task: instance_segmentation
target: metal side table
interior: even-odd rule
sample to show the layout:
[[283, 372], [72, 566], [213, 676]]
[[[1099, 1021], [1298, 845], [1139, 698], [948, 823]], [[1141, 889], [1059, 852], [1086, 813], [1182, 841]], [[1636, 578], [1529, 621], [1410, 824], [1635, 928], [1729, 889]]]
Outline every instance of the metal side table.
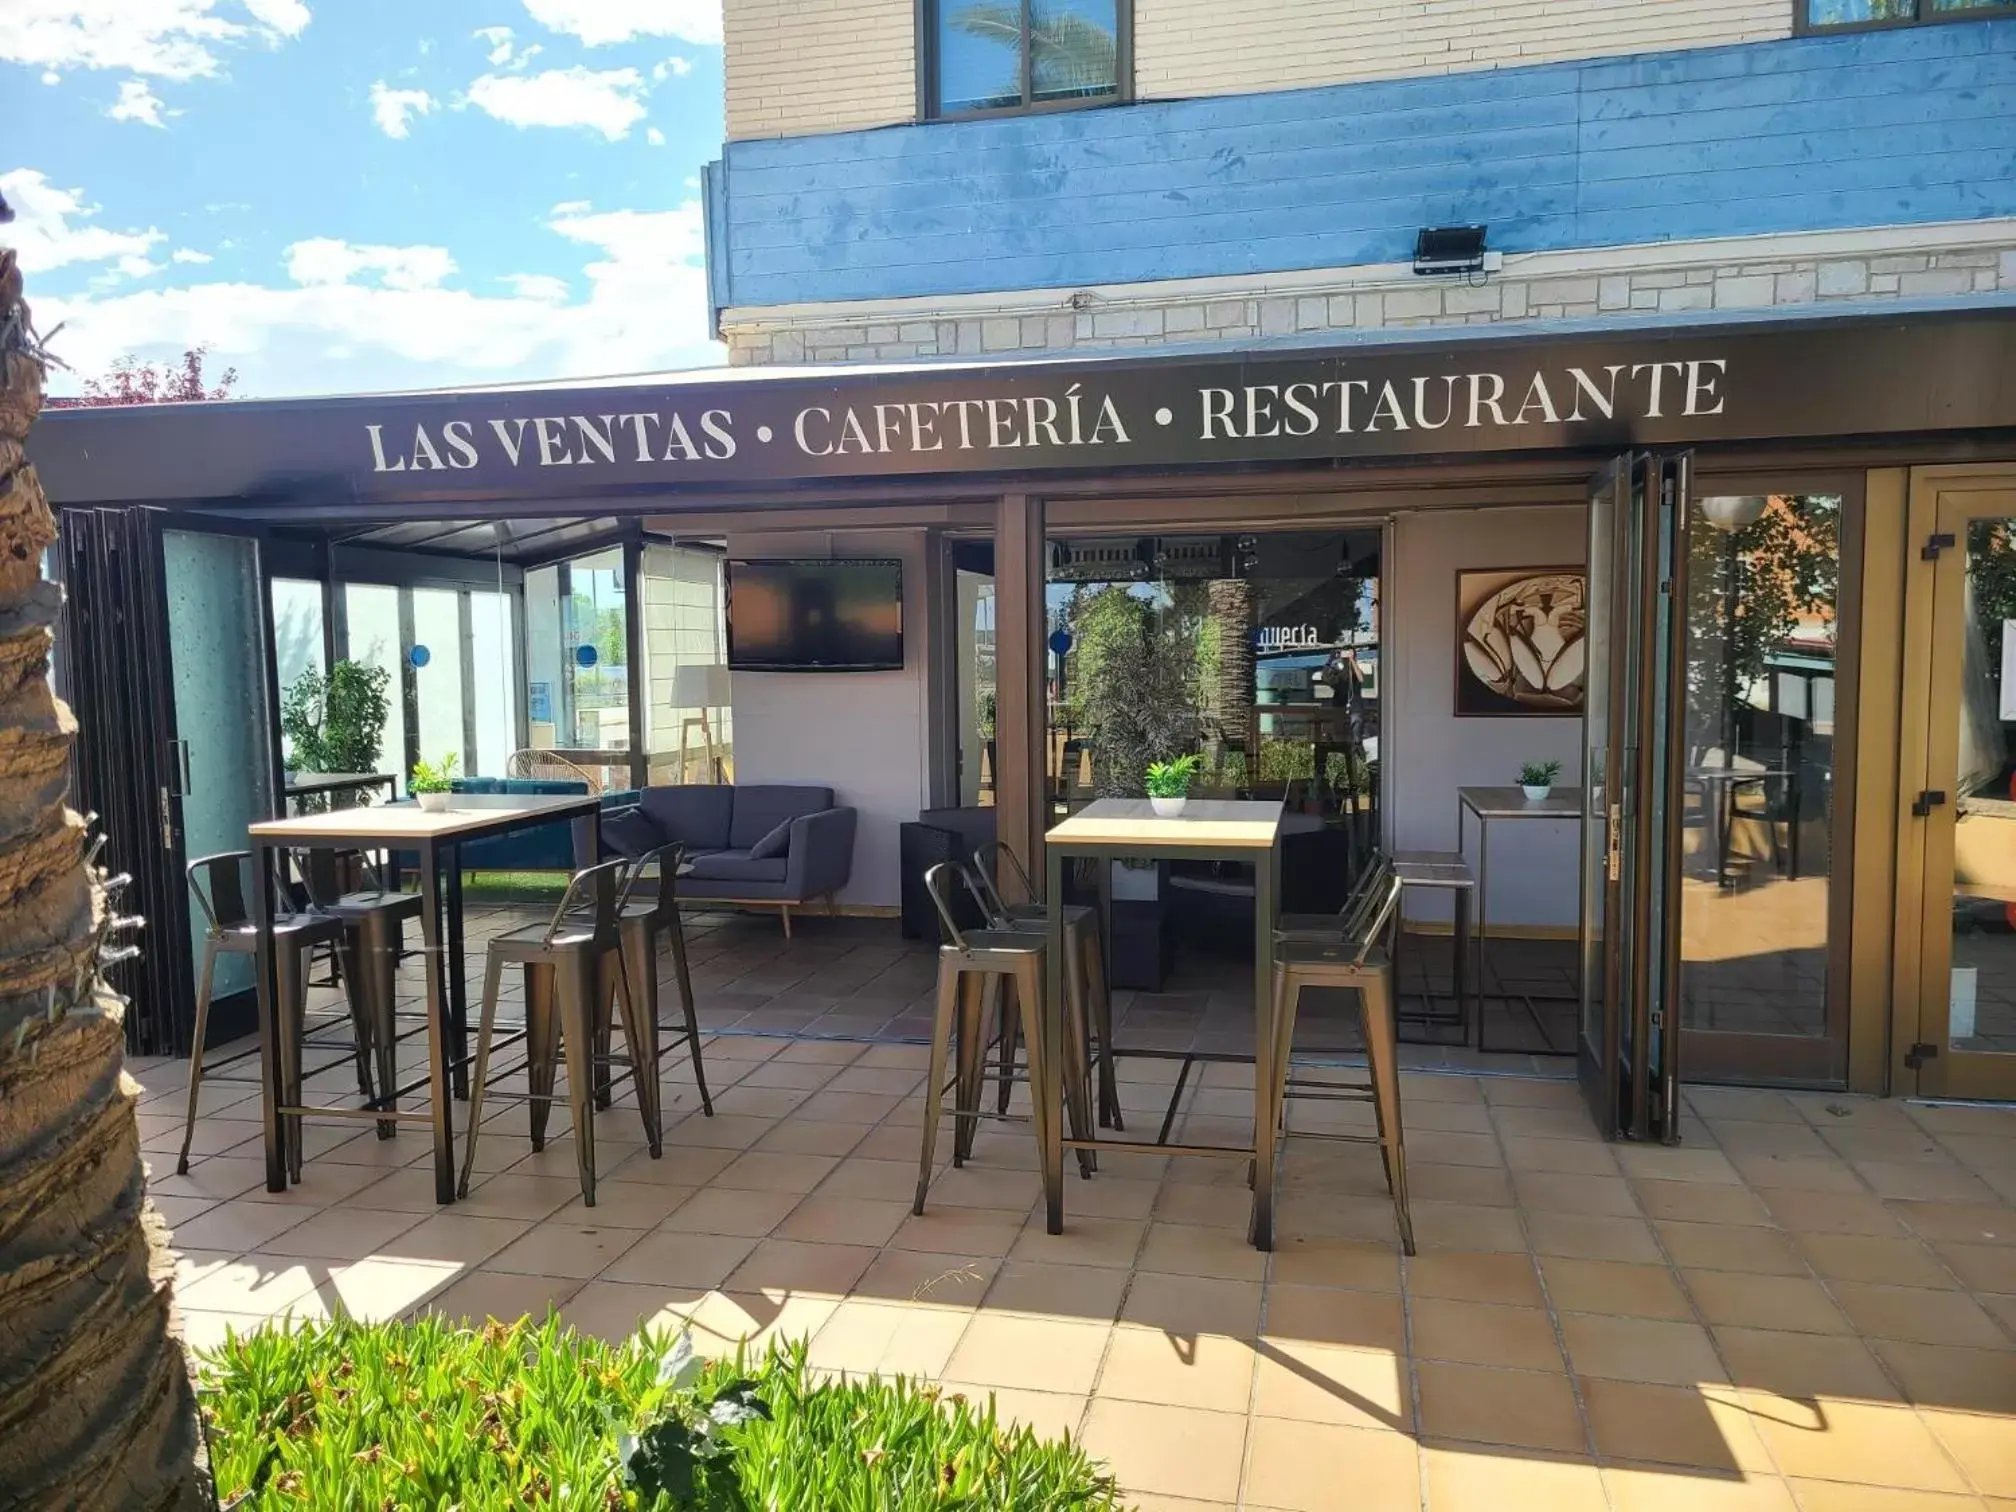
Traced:
[[[1476, 918], [1475, 941], [1478, 1011], [1477, 1049], [1491, 1049], [1484, 1042], [1483, 1026], [1485, 1005], [1493, 998], [1516, 998], [1524, 1007], [1546, 1049], [1526, 1053], [1573, 1055], [1576, 1049], [1572, 1033], [1567, 1044], [1556, 1048], [1548, 1035], [1545, 1022], [1533, 1006], [1535, 1000], [1552, 1001], [1557, 999], [1529, 993], [1510, 994], [1492, 990], [1494, 978], [1489, 970], [1488, 887], [1489, 832], [1492, 821], [1573, 821], [1579, 826], [1583, 819], [1583, 791], [1578, 787], [1554, 787], [1545, 799], [1528, 800], [1520, 787], [1464, 787], [1459, 789], [1458, 836], [1460, 849], [1467, 835], [1466, 814], [1477, 820], [1478, 850], [1476, 869]], [[1578, 904], [1575, 918], [1580, 919], [1580, 853], [1577, 849]]]

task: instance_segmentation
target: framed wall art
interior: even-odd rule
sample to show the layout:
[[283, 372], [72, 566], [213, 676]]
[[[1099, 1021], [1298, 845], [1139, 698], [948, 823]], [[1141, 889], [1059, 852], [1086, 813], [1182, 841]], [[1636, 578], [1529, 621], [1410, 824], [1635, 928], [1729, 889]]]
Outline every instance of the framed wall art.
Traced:
[[1582, 714], [1585, 682], [1586, 580], [1583, 568], [1460, 569], [1456, 584], [1457, 636], [1454, 713], [1459, 717], [1526, 716], [1574, 717]]

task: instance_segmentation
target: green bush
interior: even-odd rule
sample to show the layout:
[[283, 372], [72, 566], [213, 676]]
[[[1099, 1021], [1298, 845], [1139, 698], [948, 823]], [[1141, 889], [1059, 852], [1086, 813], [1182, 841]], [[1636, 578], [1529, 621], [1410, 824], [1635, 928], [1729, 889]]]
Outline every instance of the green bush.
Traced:
[[1119, 1512], [1116, 1490], [1077, 1446], [999, 1424], [992, 1408], [902, 1380], [824, 1384], [807, 1373], [802, 1344], [772, 1350], [757, 1362], [698, 1363], [679, 1341], [645, 1333], [613, 1346], [548, 1320], [468, 1329], [431, 1316], [415, 1323], [311, 1322], [234, 1337], [205, 1357], [201, 1397], [222, 1507], [473, 1512], [536, 1506], [562, 1512], [673, 1512], [1053, 1512], [1053, 1508]]

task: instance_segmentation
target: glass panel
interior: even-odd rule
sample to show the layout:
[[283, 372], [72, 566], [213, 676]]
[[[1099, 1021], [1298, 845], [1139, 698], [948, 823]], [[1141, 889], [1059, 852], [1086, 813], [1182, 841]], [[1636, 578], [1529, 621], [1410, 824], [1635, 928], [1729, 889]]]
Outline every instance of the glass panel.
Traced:
[[[529, 742], [534, 749], [555, 749], [565, 761], [618, 788], [629, 787], [628, 758], [612, 754], [629, 750], [630, 726], [627, 692], [627, 620], [620, 547], [552, 567], [536, 569], [525, 574]], [[566, 775], [557, 762], [545, 776]]]
[[[1861, 24], [1912, 19], [1917, 11], [1916, 0], [1806, 0], [1808, 23], [1816, 27]], [[1955, 7], [1934, 1], [1935, 8], [1950, 9]]]
[[347, 658], [363, 665], [385, 668], [389, 674], [387, 689], [388, 712], [375, 770], [399, 773], [401, 788], [408, 773], [404, 701], [401, 695], [401, 649], [397, 589], [386, 585], [347, 583], [343, 585], [347, 631]]
[[1951, 979], [1947, 1038], [1952, 1049], [1974, 1053], [2016, 1054], [2016, 766], [2011, 763], [2016, 750], [2016, 518], [1971, 520], [1966, 531], [1967, 565], [1955, 826]]
[[1581, 935], [1581, 1036], [1583, 1053], [1593, 1060], [1597, 1074], [1606, 1076], [1604, 1018], [1606, 981], [1604, 943], [1611, 778], [1610, 684], [1611, 677], [1614, 550], [1613, 537], [1627, 479], [1612, 475], [1599, 484], [1590, 497], [1586, 590], [1587, 616], [1584, 719], [1584, 821], [1582, 825]]
[[938, 7], [937, 47], [938, 111], [944, 114], [1015, 106], [1022, 103], [1023, 34], [1021, 5], [1015, 0], [942, 0]]
[[1117, 94], [1118, 66], [1116, 0], [1030, 0], [1032, 97], [1037, 102], [1105, 97]]
[[959, 804], [963, 806], [993, 806], [996, 793], [996, 691], [994, 578], [984, 573], [961, 570], [956, 573], [957, 624]]
[[1698, 499], [1690, 547], [1682, 875], [1682, 1026], [1691, 1029], [1817, 1037], [1828, 1034], [1827, 978], [1835, 734], [1834, 709], [1841, 499], [1830, 494]]
[[511, 753], [516, 749], [518, 674], [508, 592], [471, 591], [471, 629], [475, 678], [468, 695], [473, 699], [477, 746], [470, 769], [479, 775], [502, 776]]
[[655, 546], [644, 549], [640, 580], [647, 697], [647, 735], [652, 783], [714, 781], [709, 761], [710, 748], [725, 772], [732, 770], [732, 720], [725, 660], [721, 554], [717, 551]]
[[[317, 582], [276, 578], [271, 583], [276, 680], [284, 701], [287, 688], [306, 671], [325, 672], [322, 585]], [[286, 754], [291, 762], [291, 748]]]
[[460, 595], [457, 590], [413, 589], [413, 645], [409, 653], [414, 664], [421, 758], [436, 764], [452, 752], [456, 761], [456, 772], [466, 775], [471, 771], [464, 724]]
[[2003, 11], [2016, 9], [2016, 0], [1930, 0], [1927, 13], [1943, 13], [1977, 11]]
[[[162, 540], [176, 728], [185, 753], [188, 782], [181, 809], [186, 858], [247, 848], [247, 825], [277, 813], [270, 761], [270, 733], [257, 544], [248, 538], [164, 530]], [[216, 962], [215, 993], [226, 994], [250, 988], [254, 979], [248, 956], [226, 954]], [[199, 971], [206, 925], [200, 908], [191, 905], [190, 924], [194, 960]]]

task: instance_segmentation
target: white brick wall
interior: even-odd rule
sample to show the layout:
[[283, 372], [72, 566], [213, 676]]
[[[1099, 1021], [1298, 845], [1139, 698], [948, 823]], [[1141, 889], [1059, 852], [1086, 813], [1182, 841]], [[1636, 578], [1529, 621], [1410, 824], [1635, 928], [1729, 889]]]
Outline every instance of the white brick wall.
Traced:
[[1220, 279], [1000, 294], [996, 296], [723, 312], [723, 333], [734, 364], [828, 363], [1139, 347], [1360, 328], [1424, 327], [1613, 314], [1672, 315], [1701, 310], [1836, 304], [1849, 301], [2016, 292], [2016, 221], [1955, 226], [1737, 239], [1507, 258], [1505, 270], [1475, 283], [1456, 278], [1423, 279], [1400, 267], [1337, 269], [1251, 280]]
[[[1235, 0], [1134, 0], [1135, 93], [1145, 99], [1245, 93], [1762, 40], [1790, 35], [1793, 0]], [[915, 0], [725, 0], [727, 135], [731, 140], [844, 131], [917, 119]]]
[[916, 0], [725, 0], [726, 135], [731, 140], [844, 131], [913, 120], [916, 114]]
[[1789, 36], [1792, 0], [1238, 0], [1134, 0], [1137, 95], [1148, 98], [1242, 93], [1621, 54], [1718, 45]]

